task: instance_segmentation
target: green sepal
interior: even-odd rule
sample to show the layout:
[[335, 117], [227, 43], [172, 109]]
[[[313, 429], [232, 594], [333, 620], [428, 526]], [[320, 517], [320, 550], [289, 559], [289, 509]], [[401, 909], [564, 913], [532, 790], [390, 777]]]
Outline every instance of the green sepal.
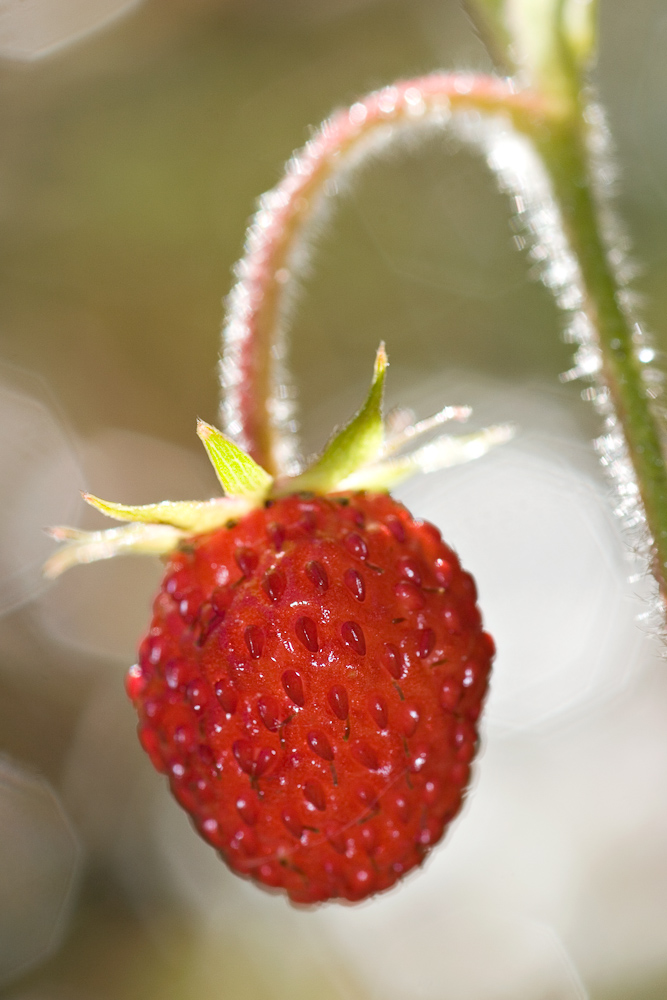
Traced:
[[247, 454], [217, 429], [202, 420], [197, 421], [197, 433], [204, 446], [225, 494], [234, 498], [246, 497], [257, 499], [267, 495], [273, 482], [273, 478]]
[[384, 383], [388, 360], [383, 342], [379, 347], [376, 355], [373, 378], [368, 396], [362, 408], [350, 422], [330, 440], [321, 456], [299, 476], [286, 480], [276, 493], [308, 491], [323, 494], [337, 491], [341, 482], [361, 468], [376, 461], [382, 452], [384, 444], [384, 424], [382, 410]]
[[452, 436], [444, 435], [405, 455], [386, 459], [359, 469], [337, 485], [339, 491], [354, 491], [358, 490], [381, 491], [389, 490], [416, 473], [430, 473], [479, 458], [498, 444], [506, 443], [514, 436], [515, 428], [509, 424], [491, 426], [467, 435]]
[[183, 532], [169, 525], [159, 524], [131, 524], [120, 527], [91, 532], [65, 527], [57, 527], [49, 529], [48, 533], [56, 540], [65, 544], [46, 561], [43, 571], [46, 578], [54, 579], [68, 569], [74, 566], [112, 558], [121, 554], [163, 555], [175, 549], [185, 536]]
[[130, 506], [104, 500], [88, 493], [82, 493], [83, 499], [102, 513], [117, 520], [124, 521], [169, 525], [193, 533], [200, 533], [212, 530], [246, 514], [253, 504], [246, 499], [230, 497], [215, 498], [205, 501], [163, 501], [158, 503], [138, 506]]
[[51, 528], [49, 534], [63, 545], [44, 565], [45, 576], [53, 578], [72, 566], [132, 553], [166, 555], [190, 537], [220, 528], [228, 522], [242, 517], [268, 497], [308, 491], [324, 494], [352, 490], [387, 490], [416, 472], [429, 472], [479, 457], [495, 445], [508, 441], [514, 431], [510, 425], [499, 425], [458, 437], [441, 436], [414, 450], [402, 453], [417, 440], [450, 420], [465, 421], [471, 413], [468, 407], [450, 406], [415, 424], [406, 410], [389, 418], [387, 432], [383, 421], [382, 406], [387, 357], [382, 343], [376, 355], [373, 379], [367, 399], [359, 412], [329, 443], [321, 457], [301, 475], [280, 480], [275, 486], [271, 476], [217, 429], [199, 420], [197, 429], [226, 495], [205, 501], [171, 501], [135, 506], [106, 501], [86, 492], [84, 500], [109, 517], [134, 523], [104, 531], [85, 531], [64, 527]]

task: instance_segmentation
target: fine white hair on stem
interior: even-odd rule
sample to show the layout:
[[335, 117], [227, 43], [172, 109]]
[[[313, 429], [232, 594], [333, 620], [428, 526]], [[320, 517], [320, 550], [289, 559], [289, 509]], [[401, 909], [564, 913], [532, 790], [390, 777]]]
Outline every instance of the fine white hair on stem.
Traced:
[[[285, 332], [298, 292], [298, 282], [308, 269], [312, 244], [330, 212], [333, 201], [357, 170], [405, 136], [433, 129], [448, 131], [482, 153], [502, 192], [511, 197], [515, 245], [526, 251], [533, 274], [551, 291], [557, 307], [566, 314], [565, 341], [577, 345], [573, 367], [561, 377], [564, 382], [585, 378], [590, 383], [583, 393], [604, 419], [604, 430], [595, 445], [614, 491], [614, 507], [627, 532], [629, 544], [647, 566], [652, 554], [652, 541], [623, 431], [613, 410], [610, 390], [606, 384], [598, 336], [578, 260], [569, 242], [547, 170], [511, 102], [526, 96], [508, 80], [435, 74], [420, 81], [408, 81], [377, 92], [330, 119], [290, 161], [283, 181], [263, 198], [249, 228], [245, 255], [236, 268], [236, 283], [228, 298], [221, 373], [224, 396], [223, 417], [228, 432], [245, 448], [252, 442], [242, 439], [248, 428], [242, 413], [248, 375], [248, 353], [265, 297], [269, 300], [271, 377], [268, 381], [268, 419], [274, 431], [274, 454], [282, 471], [293, 474], [300, 468], [296, 436], [295, 396], [285, 373]], [[628, 243], [617, 222], [610, 199], [615, 173], [602, 111], [593, 101], [585, 108], [586, 132], [595, 195], [608, 262], [619, 287], [619, 304], [633, 331], [635, 356], [641, 365], [648, 399], [657, 399], [662, 390], [661, 374], [649, 364], [656, 355], [646, 334], [633, 314], [635, 303], [629, 284], [632, 274], [627, 252]], [[297, 218], [302, 190], [303, 218]]]
[[[319, 238], [326, 229], [338, 197], [342, 195], [357, 169], [373, 154], [377, 156], [394, 139], [395, 127], [389, 125], [383, 130], [378, 130], [357, 146], [338, 167], [335, 180], [327, 182], [313, 200], [307, 220], [291, 247], [279, 280], [283, 286], [279, 308], [277, 312], [271, 349], [273, 365], [273, 392], [268, 404], [272, 423], [278, 431], [278, 463], [287, 475], [296, 475], [301, 469], [302, 463], [299, 455], [296, 392], [290, 377], [287, 362], [287, 331], [302, 293], [302, 282], [311, 274], [313, 254]], [[247, 261], [263, 253], [269, 218], [276, 209], [284, 207], [279, 187], [261, 197], [258, 208], [247, 231], [244, 257], [234, 267], [235, 283], [226, 301], [226, 319], [223, 331], [223, 353], [220, 364], [222, 395], [221, 411], [223, 424], [231, 438], [238, 439], [241, 431], [235, 390], [239, 387], [239, 354], [247, 335], [247, 324], [252, 305], [247, 282], [252, 276], [252, 267]], [[298, 154], [288, 162], [287, 175], [299, 173], [301, 166]], [[248, 447], [248, 441], [240, 441], [242, 447]]]
[[539, 95], [517, 90], [512, 81], [490, 76], [436, 73], [418, 80], [404, 81], [371, 94], [325, 121], [305, 146], [290, 159], [284, 177], [274, 189], [262, 197], [248, 230], [244, 255], [235, 269], [236, 282], [228, 297], [220, 372], [223, 392], [222, 419], [228, 434], [273, 474], [284, 475], [298, 470], [294, 395], [285, 372], [285, 329], [298, 292], [298, 280], [308, 268], [310, 244], [325, 220], [332, 201], [357, 168], [375, 154], [419, 128], [444, 128], [460, 109], [474, 109], [485, 114], [499, 112], [526, 131], [549, 114]]
[[[630, 555], [641, 562], [642, 574], [652, 580], [648, 618], [652, 631], [663, 631], [664, 606], [656, 583], [651, 575], [652, 543], [636, 475], [604, 375], [596, 328], [586, 310], [586, 292], [577, 259], [568, 242], [563, 221], [544, 165], [528, 139], [490, 120], [469, 121], [464, 132], [469, 141], [486, 151], [488, 165], [498, 179], [499, 186], [513, 201], [516, 246], [525, 250], [533, 264], [531, 271], [550, 291], [558, 308], [566, 314], [564, 341], [577, 345], [573, 367], [560, 376], [563, 383], [581, 379], [590, 382], [580, 395], [592, 403], [603, 420], [603, 432], [593, 443], [612, 490], [612, 506], [623, 527]], [[603, 112], [597, 103], [588, 104], [585, 115], [589, 128], [587, 137], [595, 196], [608, 259], [620, 292], [620, 305], [633, 331], [633, 344], [641, 366], [648, 396], [656, 400], [662, 392], [664, 375], [649, 363], [656, 357], [650, 338], [634, 314], [637, 302], [629, 284], [637, 272], [628, 255], [629, 241], [622, 229], [612, 203], [617, 174]]]
[[[301, 471], [302, 462], [299, 453], [296, 393], [287, 368], [287, 331], [301, 294], [301, 284], [311, 271], [313, 253], [335, 207], [335, 202], [349, 187], [358, 171], [369, 166], [399, 140], [413, 135], [417, 121], [424, 129], [442, 129], [451, 119], [451, 110], [445, 105], [427, 110], [425, 106], [416, 108], [408, 118], [390, 123], [375, 129], [339, 156], [335, 175], [326, 182], [313, 198], [307, 220], [294, 240], [279, 278], [283, 288], [273, 334], [272, 350], [273, 372], [273, 391], [269, 406], [272, 423], [278, 431], [278, 463], [289, 476]], [[242, 439], [237, 392], [241, 377], [240, 354], [247, 336], [248, 321], [254, 305], [250, 286], [255, 276], [255, 260], [264, 255], [274, 215], [284, 207], [283, 182], [259, 199], [258, 209], [247, 230], [244, 255], [234, 268], [235, 283], [226, 301], [226, 318], [223, 330], [223, 352], [220, 364], [220, 374], [222, 391], [221, 418], [228, 434], [247, 449], [249, 442]], [[285, 179], [307, 173], [312, 140], [288, 162]]]

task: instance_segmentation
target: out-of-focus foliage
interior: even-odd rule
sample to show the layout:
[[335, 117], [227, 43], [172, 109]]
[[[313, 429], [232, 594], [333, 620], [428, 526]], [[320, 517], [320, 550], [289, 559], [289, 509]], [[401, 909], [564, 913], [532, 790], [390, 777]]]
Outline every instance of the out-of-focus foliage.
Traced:
[[505, 44], [510, 61], [516, 63], [523, 75], [542, 92], [559, 99], [569, 99], [577, 90], [582, 74], [588, 67], [596, 49], [598, 7], [597, 0], [472, 0], [470, 8], [488, 19], [491, 32]]

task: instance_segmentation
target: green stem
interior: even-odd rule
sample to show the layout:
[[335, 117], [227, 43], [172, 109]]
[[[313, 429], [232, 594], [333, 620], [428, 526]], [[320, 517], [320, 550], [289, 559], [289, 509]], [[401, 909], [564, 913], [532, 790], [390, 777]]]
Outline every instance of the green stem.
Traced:
[[667, 596], [667, 473], [660, 432], [652, 407], [633, 335], [633, 324], [622, 303], [622, 290], [611, 266], [600, 222], [600, 214], [593, 187], [592, 169], [586, 141], [588, 125], [581, 106], [577, 106], [568, 120], [554, 124], [533, 138], [549, 174], [571, 248], [577, 258], [581, 273], [585, 299], [584, 308], [597, 334], [602, 361], [602, 378], [608, 387], [616, 416], [624, 432], [630, 458], [634, 467], [645, 512], [647, 526], [652, 538], [653, 569], [664, 600]]

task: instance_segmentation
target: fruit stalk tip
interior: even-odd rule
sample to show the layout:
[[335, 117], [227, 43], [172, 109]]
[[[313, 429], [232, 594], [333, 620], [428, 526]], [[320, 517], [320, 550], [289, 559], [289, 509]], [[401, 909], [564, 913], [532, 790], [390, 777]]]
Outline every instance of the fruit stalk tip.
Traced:
[[216, 433], [214, 427], [200, 418], [197, 418], [197, 435], [203, 442], [208, 440]]
[[375, 379], [386, 371], [389, 363], [384, 341], [381, 341], [377, 350], [375, 362], [374, 373]]

